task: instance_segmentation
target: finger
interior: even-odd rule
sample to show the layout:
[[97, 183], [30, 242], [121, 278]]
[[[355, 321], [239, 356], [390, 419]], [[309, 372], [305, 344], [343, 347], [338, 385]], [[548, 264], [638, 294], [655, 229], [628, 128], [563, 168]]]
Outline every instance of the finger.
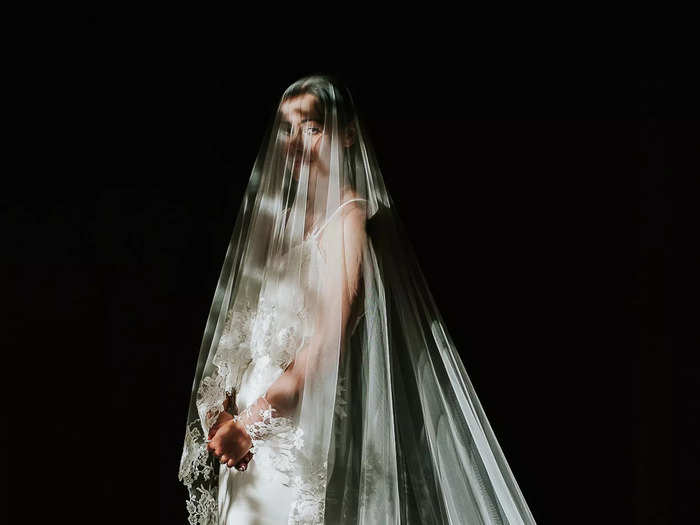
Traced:
[[253, 452], [249, 452], [236, 464], [236, 468], [239, 470], [245, 470], [247, 467], [253, 456]]
[[227, 466], [230, 468], [234, 466], [234, 461], [235, 460], [231, 459], [227, 462]]
[[252, 457], [252, 453], [250, 452], [248, 452], [236, 462], [237, 467], [238, 466], [243, 462], [248, 463]]

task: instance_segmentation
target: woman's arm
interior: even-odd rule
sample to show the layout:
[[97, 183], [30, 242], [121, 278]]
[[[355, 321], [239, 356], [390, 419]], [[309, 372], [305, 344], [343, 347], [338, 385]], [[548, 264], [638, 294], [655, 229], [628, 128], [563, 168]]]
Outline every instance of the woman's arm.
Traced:
[[362, 255], [366, 238], [365, 223], [366, 212], [362, 206], [353, 206], [342, 216], [344, 221], [334, 221], [326, 231], [321, 246], [326, 255], [325, 266], [330, 270], [322, 272], [316, 328], [313, 336], [283, 373], [268, 389], [265, 394], [254, 401], [237, 419], [241, 420], [247, 425], [262, 420], [264, 411], [271, 410], [271, 417], [288, 417], [294, 412], [304, 387], [309, 359], [313, 359], [321, 351], [330, 333], [332, 340], [336, 340], [337, 335], [332, 323], [319, 314], [337, 311], [339, 297], [341, 301], [340, 341], [344, 340], [354, 300], [357, 296], [361, 275]]
[[[220, 441], [215, 434], [209, 449], [223, 452], [222, 460], [228, 460], [229, 467], [238, 461], [240, 441], [251, 441], [251, 431], [254, 435], [255, 424], [271, 417], [288, 417], [294, 413], [305, 384], [305, 378], [327, 341], [343, 342], [348, 325], [354, 300], [357, 296], [361, 275], [362, 255], [366, 241], [365, 212], [361, 206], [354, 206], [343, 216], [343, 221], [332, 221], [324, 233], [321, 244], [324, 260], [321, 275], [320, 292], [314, 334], [292, 362], [266, 392], [233, 418], [227, 419], [216, 427], [224, 430]], [[339, 298], [341, 307], [340, 334], [337, 329], [337, 311]], [[324, 317], [323, 313], [330, 313], [330, 317]]]

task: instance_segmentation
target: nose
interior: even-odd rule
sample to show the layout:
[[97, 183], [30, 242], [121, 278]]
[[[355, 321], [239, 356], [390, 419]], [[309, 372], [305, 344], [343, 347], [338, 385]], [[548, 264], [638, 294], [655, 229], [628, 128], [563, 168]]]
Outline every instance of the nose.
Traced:
[[305, 138], [302, 132], [301, 127], [292, 130], [287, 138], [287, 154], [294, 155], [301, 159], [303, 153], [306, 146], [305, 142]]
[[293, 129], [290, 133], [288, 137], [288, 143], [289, 147], [293, 150], [298, 148], [303, 145], [302, 137], [299, 129]]

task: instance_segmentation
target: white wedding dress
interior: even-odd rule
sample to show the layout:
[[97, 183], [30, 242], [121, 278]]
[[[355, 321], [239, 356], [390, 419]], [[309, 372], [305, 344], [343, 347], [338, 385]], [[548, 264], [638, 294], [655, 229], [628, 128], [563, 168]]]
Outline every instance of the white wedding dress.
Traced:
[[[245, 472], [220, 464], [218, 493], [219, 523], [229, 525], [266, 525], [323, 523], [322, 509], [325, 492], [323, 482], [301, 479], [296, 473], [297, 452], [303, 445], [303, 435], [290, 419], [282, 417], [270, 417], [269, 411], [258, 425], [265, 437], [261, 439], [253, 439], [254, 455]], [[257, 400], [283, 372], [293, 359], [295, 352], [312, 328], [305, 322], [308, 314], [304, 305], [313, 304], [310, 290], [291, 290], [282, 285], [271, 289], [260, 298], [257, 315], [248, 314], [248, 325], [243, 312], [233, 312], [233, 321], [221, 338], [242, 337], [250, 351], [247, 365], [242, 364], [240, 352], [237, 356], [239, 368], [243, 368], [236, 406], [241, 410]], [[301, 250], [302, 271], [314, 276], [323, 257], [319, 243], [319, 235], [331, 218], [293, 249]], [[336, 417], [343, 417], [344, 386], [342, 377], [339, 381], [339, 394], [336, 400]], [[279, 294], [300, 298], [293, 307], [280, 308]], [[235, 331], [248, 329], [248, 337]], [[351, 199], [340, 206], [358, 199]]]

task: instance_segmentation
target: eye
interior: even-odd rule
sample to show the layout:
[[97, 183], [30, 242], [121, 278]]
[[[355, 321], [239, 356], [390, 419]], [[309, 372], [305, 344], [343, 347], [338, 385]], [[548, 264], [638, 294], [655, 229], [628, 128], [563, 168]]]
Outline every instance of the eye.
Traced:
[[309, 127], [305, 129], [305, 133], [308, 135], [315, 135], [321, 132], [321, 129], [317, 127]]

